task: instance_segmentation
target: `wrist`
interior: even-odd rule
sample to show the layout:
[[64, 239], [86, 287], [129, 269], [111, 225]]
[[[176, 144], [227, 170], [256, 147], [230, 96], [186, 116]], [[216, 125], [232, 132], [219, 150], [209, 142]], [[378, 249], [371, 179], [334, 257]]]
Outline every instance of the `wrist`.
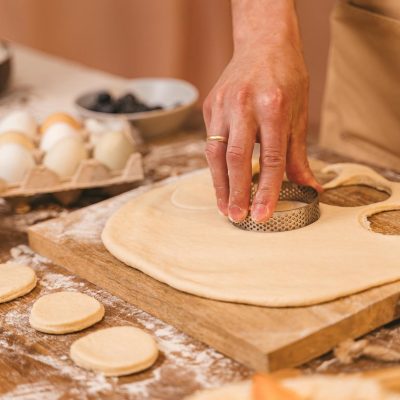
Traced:
[[256, 49], [277, 45], [284, 43], [291, 43], [299, 46], [301, 42], [294, 0], [232, 0], [233, 28], [233, 35], [235, 52], [244, 50], [248, 51], [250, 47]]

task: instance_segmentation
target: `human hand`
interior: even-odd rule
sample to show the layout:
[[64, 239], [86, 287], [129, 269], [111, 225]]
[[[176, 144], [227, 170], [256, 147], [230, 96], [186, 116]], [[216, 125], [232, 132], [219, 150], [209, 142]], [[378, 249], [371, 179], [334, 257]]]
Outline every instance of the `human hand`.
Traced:
[[212, 90], [204, 103], [204, 114], [208, 136], [220, 135], [227, 138], [227, 142], [207, 141], [206, 154], [211, 171], [216, 192], [218, 207], [220, 211], [234, 221], [241, 221], [248, 215], [252, 174], [251, 160], [255, 142], [260, 141], [260, 177], [258, 189], [252, 204], [251, 215], [256, 222], [265, 222], [272, 214], [276, 206], [285, 169], [289, 180], [299, 184], [308, 185], [321, 190], [320, 186], [313, 176], [308, 163], [306, 151], [306, 136], [308, 109], [308, 90], [309, 82], [301, 47], [300, 37], [296, 34], [292, 36], [285, 31], [281, 36], [277, 35], [268, 40], [256, 41], [235, 46], [233, 58]]

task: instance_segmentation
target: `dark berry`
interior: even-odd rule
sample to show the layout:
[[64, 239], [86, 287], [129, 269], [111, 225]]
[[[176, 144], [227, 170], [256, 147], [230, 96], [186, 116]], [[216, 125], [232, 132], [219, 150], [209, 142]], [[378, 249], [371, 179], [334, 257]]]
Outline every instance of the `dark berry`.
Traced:
[[144, 111], [146, 106], [139, 101], [135, 96], [129, 93], [117, 99], [116, 103], [116, 109], [118, 113], [132, 113]]
[[141, 104], [137, 104], [136, 107], [136, 111], [134, 112], [145, 112], [150, 110], [150, 108], [146, 105], [142, 103]]
[[121, 96], [121, 100], [123, 100], [123, 101], [135, 104], [140, 104], [141, 102], [137, 99], [135, 95], [131, 93], [128, 93], [123, 96]]
[[152, 111], [163, 110], [163, 107], [159, 105], [155, 105], [157, 106], [150, 107], [149, 111]]
[[97, 104], [109, 104], [113, 102], [113, 99], [110, 93], [106, 91], [102, 91], [97, 94], [96, 100]]
[[106, 113], [114, 113], [116, 112], [115, 105], [112, 103], [104, 104], [98, 104], [95, 111]]

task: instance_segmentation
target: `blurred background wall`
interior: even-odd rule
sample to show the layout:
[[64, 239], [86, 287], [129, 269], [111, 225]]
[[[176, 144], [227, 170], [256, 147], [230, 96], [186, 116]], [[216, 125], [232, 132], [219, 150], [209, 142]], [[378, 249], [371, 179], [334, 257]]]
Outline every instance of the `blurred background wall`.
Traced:
[[[0, 36], [19, 43], [93, 67], [130, 78], [142, 76], [170, 76], [189, 80], [200, 89], [201, 99], [205, 96], [230, 58], [232, 51], [230, 1], [225, 0], [0, 0]], [[328, 17], [335, 0], [296, 0], [304, 42], [304, 49], [311, 77], [310, 112], [310, 127], [315, 133], [318, 129], [321, 102], [324, 84], [329, 38]]]

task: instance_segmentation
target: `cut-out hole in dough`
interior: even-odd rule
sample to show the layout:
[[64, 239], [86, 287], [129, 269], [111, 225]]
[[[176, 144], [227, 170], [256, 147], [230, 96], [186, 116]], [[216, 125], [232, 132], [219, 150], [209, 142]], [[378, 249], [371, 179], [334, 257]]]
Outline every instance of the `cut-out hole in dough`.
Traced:
[[331, 189], [326, 189], [320, 196], [320, 202], [330, 205], [344, 207], [354, 207], [367, 205], [377, 203], [385, 200], [390, 197], [390, 193], [369, 186], [361, 185], [351, 185], [347, 186], [342, 186]]
[[389, 210], [381, 212], [376, 213], [372, 215], [367, 218], [370, 224], [370, 228], [373, 232], [385, 234], [390, 235], [400, 235], [400, 209], [396, 210]]

